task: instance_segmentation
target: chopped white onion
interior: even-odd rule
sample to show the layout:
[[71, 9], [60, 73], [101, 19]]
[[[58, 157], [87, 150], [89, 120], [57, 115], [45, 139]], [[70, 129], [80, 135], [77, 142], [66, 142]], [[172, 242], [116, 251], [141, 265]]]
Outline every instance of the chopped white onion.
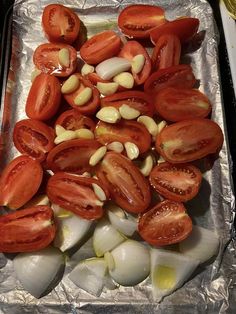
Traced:
[[108, 211], [107, 210], [108, 217], [112, 225], [120, 232], [127, 236], [132, 236], [137, 229], [137, 221], [135, 221], [128, 218], [130, 217], [126, 217], [125, 213], [120, 207], [115, 204], [109, 204], [105, 207]]
[[103, 61], [99, 64], [98, 64], [96, 68], [96, 72], [98, 75], [100, 77], [105, 80], [108, 80], [112, 78], [118, 74], [125, 71], [129, 70], [131, 67], [131, 62], [130, 62], [124, 58], [118, 57], [114, 57]]
[[[150, 271], [150, 258], [149, 249], [145, 246], [139, 242], [131, 240], [127, 240], [114, 249], [112, 252], [106, 254], [106, 259], [108, 263], [109, 272], [112, 278], [119, 284], [125, 286], [133, 286], [141, 282], [149, 275]], [[114, 262], [111, 262], [113, 258]]]
[[52, 247], [48, 247], [44, 249], [36, 252], [22, 253], [18, 254], [13, 261], [14, 269], [17, 277], [21, 283], [24, 289], [36, 298], [40, 298], [48, 289], [57, 276], [62, 270], [64, 266], [65, 262], [63, 255], [59, 249]]
[[216, 233], [210, 230], [197, 226], [193, 226], [193, 228], [191, 234], [185, 240], [180, 243], [179, 244], [179, 248], [180, 252], [193, 258], [200, 260], [202, 264], [213, 256], [216, 255], [219, 247], [219, 239]]
[[113, 249], [125, 240], [125, 236], [124, 236], [119, 232], [105, 219], [101, 220], [101, 222], [100, 220], [95, 229], [93, 237], [93, 244], [94, 250], [97, 256], [100, 257], [104, 255], [104, 253], [105, 253]]
[[68, 276], [71, 281], [76, 285], [87, 292], [93, 295], [98, 296], [100, 295], [103, 289], [104, 285], [104, 281], [107, 271], [107, 266], [106, 261], [102, 258], [92, 258], [83, 261], [78, 264], [72, 271]]

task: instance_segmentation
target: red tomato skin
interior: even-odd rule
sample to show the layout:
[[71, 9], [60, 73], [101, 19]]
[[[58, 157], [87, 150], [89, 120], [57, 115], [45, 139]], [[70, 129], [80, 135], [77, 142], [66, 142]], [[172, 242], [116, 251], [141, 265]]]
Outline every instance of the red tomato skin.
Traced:
[[101, 144], [105, 145], [110, 143], [114, 141], [118, 141], [124, 144], [127, 142], [131, 142], [137, 145], [141, 154], [145, 152], [150, 148], [151, 144], [151, 136], [145, 127], [140, 123], [136, 121], [121, 120], [120, 122], [115, 124], [111, 124], [101, 121], [98, 122], [95, 131], [95, 137]]
[[179, 39], [177, 36], [170, 34], [166, 34], [168, 35], [164, 35], [159, 38], [153, 51], [151, 61], [152, 59], [153, 70], [156, 71], [167, 68], [173, 66], [178, 65], [180, 60], [181, 50], [181, 44]]
[[40, 121], [35, 120], [31, 119], [23, 119], [25, 120], [18, 121], [15, 125], [13, 132], [13, 141], [15, 146], [21, 154], [26, 154], [36, 159], [40, 162], [44, 161], [48, 152], [55, 146], [54, 144], [55, 134], [53, 129], [47, 125]]
[[170, 87], [162, 90], [158, 93], [155, 102], [155, 107], [158, 114], [164, 119], [173, 122], [183, 121], [184, 120], [198, 118], [206, 118], [210, 113], [212, 107], [208, 98], [202, 93], [196, 89], [180, 89], [178, 88]]
[[49, 119], [54, 116], [58, 109], [60, 104], [61, 98], [61, 88], [59, 80], [55, 77], [44, 73], [40, 73], [34, 80], [30, 89], [26, 103], [25, 111], [28, 117], [32, 119], [45, 121]]
[[89, 64], [97, 64], [105, 60], [117, 55], [120, 49], [121, 45], [121, 41], [120, 37], [113, 31], [109, 30], [97, 34], [92, 37], [83, 44], [80, 50], [80, 54], [83, 60]]
[[[171, 163], [184, 163], [189, 162], [200, 159], [210, 154], [214, 154], [218, 152], [221, 148], [223, 144], [223, 134], [221, 128], [215, 122], [208, 119], [202, 119], [191, 119], [178, 122], [168, 126], [162, 130], [156, 139], [156, 148], [157, 150], [165, 160]], [[184, 150], [184, 145], [187, 146], [187, 139], [190, 144], [189, 151], [186, 147]], [[171, 148], [171, 143], [178, 145]], [[168, 147], [164, 144], [169, 141]], [[180, 143], [175, 144], [178, 140]], [[182, 136], [180, 134], [182, 131]]]
[[[50, 4], [45, 7], [43, 11], [42, 20], [42, 25], [46, 36], [50, 42], [55, 43], [64, 43], [71, 44], [75, 41], [78, 36], [80, 29], [80, 19], [71, 9], [59, 4]], [[67, 17], [67, 21], [68, 27], [65, 29], [60, 27], [60, 23], [64, 22], [63, 18]], [[57, 15], [57, 19], [56, 24], [53, 25], [52, 18], [53, 14]], [[55, 18], [54, 21], [55, 23]], [[62, 22], [61, 21], [62, 18]]]
[[[82, 114], [89, 115], [90, 115], [94, 114], [97, 110], [100, 104], [100, 95], [96, 87], [94, 87], [92, 83], [81, 75], [80, 73], [75, 73], [74, 75], [78, 77], [80, 81], [80, 85], [78, 89], [74, 92], [69, 94], [65, 94], [63, 95], [68, 104]], [[79, 106], [75, 104], [74, 100], [76, 97], [85, 87], [88, 87], [92, 89], [92, 98], [87, 103], [82, 106]]]
[[75, 109], [71, 109], [64, 112], [59, 116], [55, 123], [55, 127], [56, 125], [60, 125], [63, 127], [67, 130], [72, 130], [74, 131], [79, 129], [84, 128], [91, 130], [93, 133], [95, 129], [95, 123], [92, 119], [88, 117], [83, 115]]
[[[104, 192], [107, 192], [106, 188], [102, 185], [100, 181], [95, 179], [80, 176], [76, 176], [72, 174], [60, 172], [52, 176], [49, 180], [47, 186], [47, 194], [50, 200], [54, 203], [70, 211], [84, 219], [92, 220], [101, 218], [104, 213], [102, 203], [95, 194], [93, 190], [92, 184], [96, 184], [102, 188]], [[77, 189], [81, 189], [81, 192], [77, 192]]]
[[192, 69], [190, 65], [181, 64], [181, 65], [174, 66], [164, 69], [162, 69], [151, 74], [151, 75], [146, 81], [144, 85], [144, 91], [147, 93], [153, 94], [157, 94], [158, 92], [164, 88], [170, 87], [183, 88], [193, 88], [196, 82], [196, 80], [192, 71]]
[[90, 73], [84, 76], [87, 79], [94, 85], [95, 85], [100, 82], [103, 83], [109, 83], [112, 81], [106, 80], [105, 80], [101, 78], [96, 74], [98, 73], [92, 72], [94, 73]]
[[51, 208], [47, 206], [36, 206], [24, 209], [4, 215], [0, 217], [0, 231], [1, 235], [0, 242], [0, 252], [8, 253], [29, 252], [40, 250], [48, 246], [53, 240], [55, 236], [56, 228], [53, 219], [54, 219], [53, 212]]
[[199, 169], [192, 165], [188, 164], [179, 164], [175, 165], [165, 162], [159, 165], [155, 166], [152, 170], [149, 177], [149, 181], [152, 187], [160, 194], [167, 199], [178, 202], [186, 202], [192, 199], [198, 194], [200, 187], [202, 179], [202, 175]]
[[154, 107], [152, 98], [147, 94], [145, 92], [132, 90], [133, 91], [129, 91], [116, 93], [110, 96], [103, 97], [101, 100], [101, 107], [112, 106], [118, 109], [124, 104], [126, 104], [131, 107], [139, 111], [143, 115], [147, 115], [151, 117], [153, 116], [154, 112]]
[[91, 139], [75, 139], [73, 140], [69, 140], [65, 142], [61, 143], [52, 149], [49, 153], [46, 160], [48, 168], [54, 172], [58, 172], [62, 171], [79, 174], [83, 174], [84, 172], [91, 171], [92, 167], [89, 164], [89, 160], [92, 155], [102, 145], [98, 141]]
[[[71, 46], [66, 44], [58, 43], [46, 43], [38, 46], [34, 52], [33, 57], [33, 61], [36, 67], [44, 73], [59, 77], [67, 77], [71, 75], [76, 69], [77, 65], [77, 53], [75, 49]], [[59, 51], [64, 48], [68, 50], [69, 50], [69, 54], [70, 62], [69, 67], [65, 67], [60, 64], [58, 56]]]
[[150, 33], [153, 28], [159, 25], [166, 23], [166, 20], [164, 16], [164, 10], [158, 6], [146, 5], [130, 5], [122, 10], [118, 17], [118, 25], [122, 32], [129, 37], [136, 38], [148, 38]]
[[152, 68], [151, 60], [146, 50], [139, 42], [135, 41], [128, 41], [123, 47], [119, 54], [119, 57], [122, 57], [130, 61], [132, 61], [135, 56], [140, 54], [144, 56], [145, 57], [145, 61], [144, 66], [141, 72], [137, 74], [133, 70], [132, 73], [136, 84], [139, 85], [143, 84], [149, 76], [151, 72]]
[[140, 216], [138, 224], [138, 231], [142, 238], [148, 243], [155, 246], [163, 246], [178, 243], [184, 240], [191, 233], [192, 229], [192, 223], [191, 219], [186, 212], [186, 210], [182, 203], [180, 203], [168, 200], [164, 200], [156, 205], [152, 208]]
[[134, 213], [140, 213], [145, 211], [148, 207], [150, 203], [151, 199], [150, 186], [145, 178], [140, 171], [132, 162], [132, 161], [120, 154], [115, 152], [108, 152], [105, 156], [101, 163], [100, 162], [96, 168], [96, 174], [98, 178], [108, 190], [111, 196], [111, 199], [115, 201], [121, 208], [129, 212]]
[[151, 40], [154, 45], [155, 45], [158, 40], [162, 35], [171, 34], [175, 35], [180, 38], [181, 43], [184, 43], [188, 41], [193, 38], [193, 36], [197, 33], [199, 25], [199, 19], [195, 18], [188, 17], [180, 18], [173, 21], [170, 21], [151, 30], [150, 35]]
[[1, 192], [0, 197], [0, 205], [9, 207], [11, 209], [17, 209], [21, 207], [29, 201], [36, 193], [42, 181], [43, 175], [43, 171], [41, 166], [39, 162], [26, 155], [22, 155], [17, 157], [10, 162], [3, 171], [0, 178], [0, 188]]

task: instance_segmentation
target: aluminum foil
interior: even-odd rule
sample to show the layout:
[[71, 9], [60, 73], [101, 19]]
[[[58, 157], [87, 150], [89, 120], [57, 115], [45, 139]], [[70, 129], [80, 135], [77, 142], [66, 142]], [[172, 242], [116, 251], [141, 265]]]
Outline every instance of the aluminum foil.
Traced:
[[[195, 75], [199, 80], [200, 88], [209, 98], [213, 106], [212, 119], [220, 125], [226, 137], [218, 159], [213, 161], [206, 159], [203, 166], [204, 178], [200, 193], [195, 199], [187, 204], [188, 211], [196, 224], [216, 231], [221, 240], [220, 250], [216, 259], [198, 268], [193, 277], [181, 288], [158, 304], [152, 299], [150, 279], [134, 287], [120, 287], [114, 290], [106, 290], [99, 298], [94, 297], [78, 288], [66, 277], [75, 263], [73, 259], [69, 260], [62, 280], [50, 294], [38, 300], [23, 290], [13, 271], [12, 260], [1, 254], [0, 261], [0, 313], [112, 313], [182, 313], [236, 313], [236, 266], [233, 222], [234, 216], [234, 199], [231, 174], [232, 167], [227, 140], [224, 112], [224, 107], [221, 90], [218, 59], [218, 35], [210, 5], [204, 0], [191, 0], [187, 1], [175, 0], [143, 1], [139, 0], [134, 3], [145, 3], [159, 5], [165, 9], [167, 17], [171, 19], [181, 16], [192, 16], [200, 19], [200, 34], [205, 36], [202, 44], [184, 55], [183, 62], [191, 63]], [[40, 44], [46, 42], [41, 25], [41, 19], [43, 8], [52, 1], [46, 0], [16, 0], [14, 5], [13, 24], [12, 58], [7, 85], [3, 87], [6, 93], [2, 100], [1, 118], [2, 124], [0, 159], [1, 168], [11, 159], [18, 154], [11, 141], [12, 131], [15, 122], [25, 118], [24, 108], [29, 89], [31, 84], [30, 75], [34, 67], [32, 61], [33, 50]], [[135, 1], [109, 0], [102, 1], [94, 0], [62, 0], [52, 2], [64, 4], [74, 9], [88, 29], [89, 36], [104, 29], [112, 28], [118, 31], [116, 24], [117, 14], [123, 8]]]

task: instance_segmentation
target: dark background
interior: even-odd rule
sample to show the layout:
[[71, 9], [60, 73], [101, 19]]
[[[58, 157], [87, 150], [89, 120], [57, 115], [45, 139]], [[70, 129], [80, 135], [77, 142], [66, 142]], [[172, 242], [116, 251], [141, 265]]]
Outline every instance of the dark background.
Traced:
[[[224, 104], [227, 126], [230, 149], [232, 158], [234, 162], [233, 165], [233, 174], [234, 184], [236, 184], [236, 102], [233, 87], [229, 64], [225, 42], [224, 34], [220, 15], [219, 6], [219, 1], [215, 0], [208, 0], [212, 7], [214, 12], [216, 22], [220, 33], [219, 56], [221, 75], [221, 80], [223, 92]], [[4, 23], [4, 18], [8, 9], [14, 2], [14, 0], [0, 0], [0, 40]]]

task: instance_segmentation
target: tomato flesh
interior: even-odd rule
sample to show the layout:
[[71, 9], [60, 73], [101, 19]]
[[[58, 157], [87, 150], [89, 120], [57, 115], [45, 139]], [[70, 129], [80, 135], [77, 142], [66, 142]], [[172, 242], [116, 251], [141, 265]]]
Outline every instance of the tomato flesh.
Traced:
[[54, 141], [55, 137], [54, 130], [45, 124], [43, 122], [31, 119], [25, 119], [17, 122], [14, 128], [13, 135], [13, 141], [15, 146], [22, 154], [26, 154], [36, 159], [40, 162], [46, 158], [46, 154], [54, 147]]
[[167, 199], [179, 202], [185, 202], [194, 198], [197, 194], [199, 190], [202, 178], [201, 173], [199, 169], [192, 165], [186, 164], [179, 164], [175, 165], [165, 162], [153, 168], [150, 174], [149, 180], [151, 185], [156, 191]]
[[79, 33], [80, 27], [80, 20], [78, 17], [71, 9], [59, 4], [52, 4], [46, 6], [43, 11], [42, 20], [42, 25], [45, 33], [50, 42], [58, 42], [70, 44], [74, 42], [77, 37]]
[[64, 208], [85, 219], [100, 219], [103, 215], [103, 204], [98, 198], [95, 193], [93, 189], [92, 184], [96, 184], [102, 188], [103, 188], [102, 184], [98, 180], [91, 178], [75, 176], [76, 175], [61, 172], [52, 176], [49, 180], [47, 186], [47, 194], [50, 200], [54, 203]]
[[166, 200], [159, 203], [152, 208], [141, 216], [139, 220], [138, 227], [138, 231], [142, 238], [148, 243], [152, 245], [158, 246], [162, 246], [167, 245], [178, 243], [184, 240], [191, 233], [192, 229], [192, 222], [186, 211], [185, 207], [180, 203], [168, 200]]
[[99, 179], [106, 187], [110, 193], [112, 199], [122, 208], [132, 213], [140, 213], [145, 211], [149, 205], [151, 200], [150, 187], [148, 182], [135, 165], [130, 160], [118, 153], [112, 152], [108, 152], [103, 159], [101, 163], [97, 166], [96, 170], [96, 174]]
[[221, 130], [219, 126], [214, 122], [210, 120], [206, 119], [190, 119], [179, 122], [173, 124], [163, 129], [156, 139], [156, 148], [163, 158], [171, 163], [183, 163], [193, 161], [204, 157], [210, 154], [213, 154], [217, 152], [221, 149], [223, 142], [223, 135]]
[[26, 155], [21, 156], [17, 157], [10, 162], [3, 171], [0, 180], [0, 192], [1, 190], [0, 199], [0, 206], [7, 206], [12, 209], [17, 209], [21, 207], [29, 201], [36, 193], [41, 183], [43, 175], [43, 171], [41, 166], [39, 162]]
[[7, 214], [0, 217], [0, 231], [1, 235], [0, 240], [0, 252], [11, 253], [26, 252], [30, 252], [40, 250], [48, 246], [53, 240], [55, 236], [56, 228], [53, 219], [53, 212], [51, 208], [47, 206], [36, 206], [20, 210], [13, 213]]
[[64, 112], [60, 115], [56, 121], [55, 125], [60, 125], [66, 129], [67, 130], [72, 130], [74, 131], [83, 128], [90, 129], [88, 130], [94, 131], [95, 127], [95, 124], [93, 120], [92, 119], [81, 114], [76, 110], [74, 109], [70, 110], [68, 110]]

